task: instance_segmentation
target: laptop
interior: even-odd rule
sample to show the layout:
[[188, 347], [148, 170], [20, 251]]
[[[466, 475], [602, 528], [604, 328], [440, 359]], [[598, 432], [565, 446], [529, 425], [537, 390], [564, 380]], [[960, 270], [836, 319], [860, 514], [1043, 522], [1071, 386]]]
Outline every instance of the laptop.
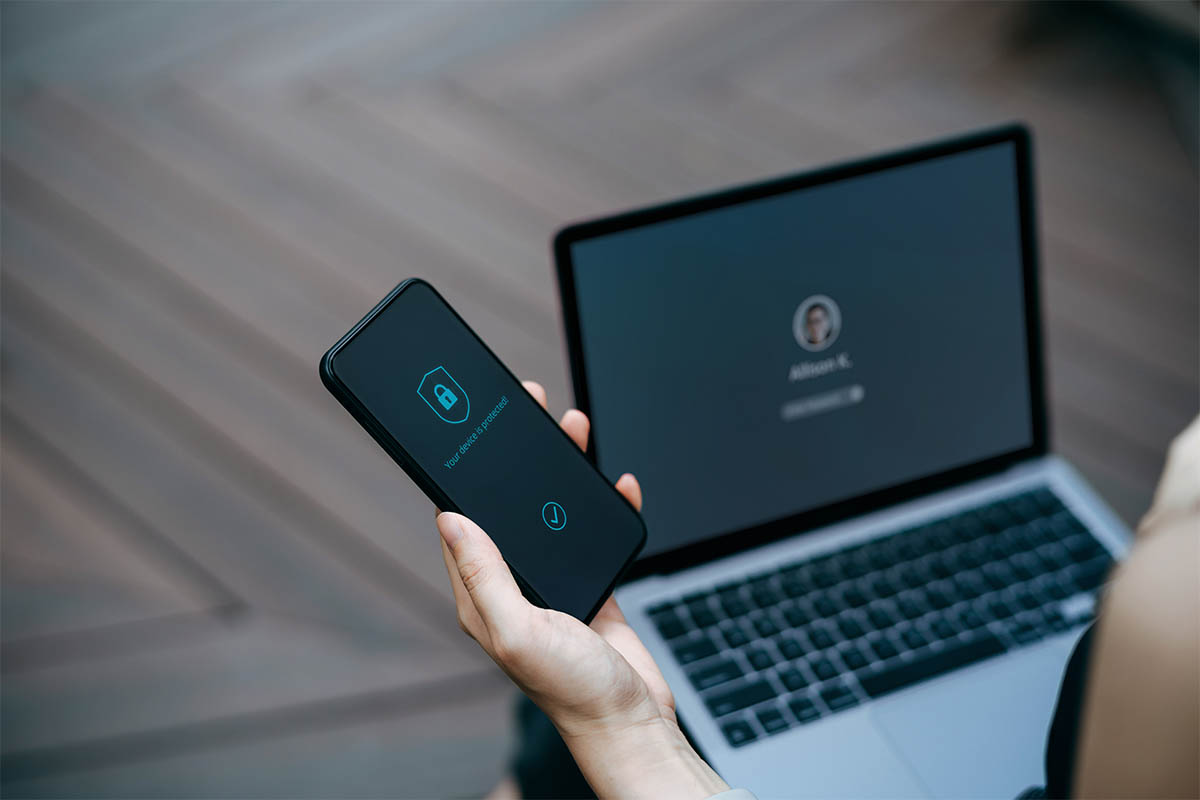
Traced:
[[761, 796], [1012, 797], [1044, 780], [1044, 746], [1063, 670], [1114, 561], [1126, 551], [1130, 532], [1068, 464], [1049, 452], [1040, 332], [1031, 140], [1027, 129], [1013, 126], [569, 226], [555, 237], [554, 247], [576, 402], [592, 418], [591, 456], [608, 476], [633, 471], [643, 486], [649, 542], [616, 597], [673, 688], [680, 718], [698, 748], [731, 785], [749, 787]]

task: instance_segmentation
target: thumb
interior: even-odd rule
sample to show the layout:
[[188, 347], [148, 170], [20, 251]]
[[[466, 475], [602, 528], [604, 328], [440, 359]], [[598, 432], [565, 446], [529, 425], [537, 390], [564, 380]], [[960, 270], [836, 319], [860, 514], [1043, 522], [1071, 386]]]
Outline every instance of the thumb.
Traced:
[[495, 544], [482, 529], [468, 518], [452, 512], [443, 512], [437, 516], [437, 527], [454, 561], [460, 579], [483, 623], [491, 630], [520, 611], [527, 603]]

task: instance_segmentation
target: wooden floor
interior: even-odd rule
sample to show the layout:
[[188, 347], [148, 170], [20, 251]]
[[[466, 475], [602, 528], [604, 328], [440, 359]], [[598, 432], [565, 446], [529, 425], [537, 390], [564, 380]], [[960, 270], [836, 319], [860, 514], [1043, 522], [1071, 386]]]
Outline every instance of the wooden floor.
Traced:
[[83, 4], [6, 2], [0, 7], [3, 63], [3, 789], [4, 796], [387, 796], [480, 794], [500, 775], [509, 746], [510, 686], [457, 630], [428, 504], [319, 386], [317, 356], [400, 278], [430, 277], [518, 373], [543, 380], [558, 410], [570, 399], [547, 242], [563, 222], [1018, 118], [1031, 122], [1038, 137], [1045, 295], [1054, 441], [1130, 522], [1146, 508], [1168, 439], [1197, 412], [1198, 312], [1194, 70], [1178, 69], [1179, 45], [1106, 9], [1079, 5], [798, 3]]

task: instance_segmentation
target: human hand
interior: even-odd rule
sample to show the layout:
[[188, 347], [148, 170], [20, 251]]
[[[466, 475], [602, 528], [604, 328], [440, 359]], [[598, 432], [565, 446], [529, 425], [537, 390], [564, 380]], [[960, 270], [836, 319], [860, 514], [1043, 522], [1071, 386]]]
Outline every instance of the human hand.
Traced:
[[[589, 626], [563, 612], [535, 607], [525, 599], [494, 543], [481, 528], [462, 515], [446, 512], [437, 515], [444, 557], [455, 598], [459, 625], [554, 722], [593, 789], [602, 794], [706, 797], [728, 787], [695, 753], [678, 730], [672, 693], [654, 661], [610, 596]], [[585, 448], [590, 424], [584, 413], [569, 409], [559, 424], [579, 447]], [[641, 510], [641, 490], [634, 476], [625, 474], [615, 486], [634, 507]], [[526, 381], [525, 387], [545, 409], [547, 396], [540, 385]]]

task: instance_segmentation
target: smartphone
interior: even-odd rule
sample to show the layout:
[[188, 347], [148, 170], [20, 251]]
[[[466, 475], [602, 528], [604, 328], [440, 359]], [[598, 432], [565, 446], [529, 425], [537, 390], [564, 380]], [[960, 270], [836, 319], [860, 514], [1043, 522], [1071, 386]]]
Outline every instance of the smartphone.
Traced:
[[417, 278], [401, 283], [322, 357], [319, 370], [324, 385], [440, 509], [462, 513], [482, 527], [495, 542], [526, 597], [535, 604], [562, 611], [589, 623], [647, 540], [643, 519], [431, 285]]

